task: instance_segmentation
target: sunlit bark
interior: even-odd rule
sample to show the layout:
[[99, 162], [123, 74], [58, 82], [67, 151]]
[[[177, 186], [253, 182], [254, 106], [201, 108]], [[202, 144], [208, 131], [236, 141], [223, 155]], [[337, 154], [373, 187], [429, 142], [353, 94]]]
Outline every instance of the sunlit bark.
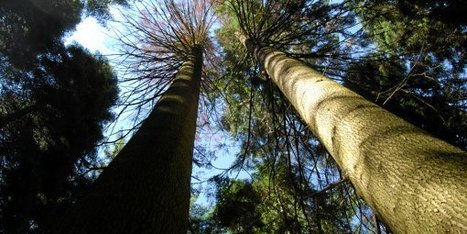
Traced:
[[240, 40], [256, 58], [269, 76], [293, 105], [298, 113], [336, 161], [342, 171], [349, 179], [363, 198], [392, 230], [397, 233], [467, 233], [467, 153], [432, 136], [328, 78], [301, 62], [271, 48], [259, 48], [243, 35], [239, 35]]
[[153, 110], [133, 137], [99, 177], [86, 197], [77, 204], [59, 225], [59, 229], [53, 231], [59, 233], [186, 233], [188, 229], [188, 215], [190, 196], [190, 181], [198, 102], [199, 97], [202, 63], [202, 50], [197, 48], [191, 61], [185, 62], [182, 66], [171, 86], [160, 99]]

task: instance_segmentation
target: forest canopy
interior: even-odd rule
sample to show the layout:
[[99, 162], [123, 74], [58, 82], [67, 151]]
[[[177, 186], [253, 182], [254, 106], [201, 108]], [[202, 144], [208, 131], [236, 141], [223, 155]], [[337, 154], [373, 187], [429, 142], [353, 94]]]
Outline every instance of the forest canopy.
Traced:
[[[335, 233], [463, 232], [467, 224], [467, 85], [466, 70], [467, 26], [463, 16], [467, 6], [460, 1], [420, 1], [232, 0], [130, 0], [83, 1], [7, 0], [0, 4], [0, 232], [5, 233], [139, 233], [143, 232], [182, 233]], [[109, 30], [113, 55], [92, 52], [77, 43], [65, 44], [65, 40], [85, 17], [92, 17]], [[232, 162], [225, 169], [217, 165]]]

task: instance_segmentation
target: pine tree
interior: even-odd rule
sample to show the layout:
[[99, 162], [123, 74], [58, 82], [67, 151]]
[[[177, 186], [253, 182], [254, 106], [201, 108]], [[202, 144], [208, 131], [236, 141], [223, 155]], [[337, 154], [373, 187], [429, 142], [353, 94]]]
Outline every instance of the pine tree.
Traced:
[[[186, 233], [188, 229], [188, 214], [190, 198], [190, 184], [192, 161], [203, 61], [203, 54], [206, 50], [209, 42], [207, 33], [210, 25], [208, 10], [203, 1], [178, 5], [175, 1], [165, 1], [163, 6], [158, 6], [153, 3], [143, 8], [137, 8], [138, 18], [127, 18], [130, 27], [145, 36], [141, 41], [132, 41], [132, 48], [137, 48], [137, 54], [128, 54], [135, 55], [139, 70], [143, 64], [149, 67], [146, 71], [154, 76], [139, 75], [142, 83], [145, 78], [163, 77], [169, 80], [170, 86], [163, 93], [148, 116], [134, 135], [97, 179], [88, 193], [70, 211], [54, 232], [81, 233], [85, 232], [100, 233]], [[173, 80], [169, 76], [176, 74]], [[149, 12], [143, 9], [152, 9]]]
[[[243, 42], [255, 56], [274, 82], [281, 90], [313, 132], [320, 140], [355, 187], [357, 191], [393, 231], [410, 232], [424, 231], [429, 232], [453, 232], [465, 230], [464, 224], [467, 218], [465, 202], [467, 191], [467, 154], [462, 150], [433, 137], [419, 129], [315, 71], [299, 61], [288, 57], [283, 53], [270, 48], [258, 48], [243, 36]], [[451, 208], [459, 206], [459, 210]]]
[[[393, 231], [415, 232], [423, 230], [427, 232], [449, 232], [465, 230], [466, 213], [453, 210], [452, 207], [462, 207], [462, 210], [467, 210], [464, 203], [467, 186], [466, 173], [467, 158], [465, 152], [430, 135], [370, 102], [319, 73], [303, 63], [288, 56], [284, 53], [264, 45], [257, 34], [248, 34], [249, 38], [240, 33], [239, 39], [295, 108], [304, 121], [336, 161], [345, 176], [349, 178], [356, 190]], [[245, 17], [248, 13], [237, 14], [237, 17]], [[238, 7], [239, 12], [247, 8]], [[252, 32], [243, 28], [245, 33]]]

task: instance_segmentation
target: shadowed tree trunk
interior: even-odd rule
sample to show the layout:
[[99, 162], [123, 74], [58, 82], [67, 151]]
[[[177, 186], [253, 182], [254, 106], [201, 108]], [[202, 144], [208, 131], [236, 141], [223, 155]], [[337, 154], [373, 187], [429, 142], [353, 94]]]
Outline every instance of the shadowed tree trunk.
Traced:
[[190, 196], [190, 183], [194, 142], [202, 66], [202, 48], [195, 48], [192, 59], [183, 64], [171, 86], [160, 99], [140, 128], [123, 149], [103, 172], [96, 181], [86, 197], [78, 202], [54, 231], [58, 233], [186, 233], [188, 229], [188, 216]]
[[239, 39], [256, 58], [273, 81], [293, 105], [303, 120], [331, 154], [346, 177], [348, 177], [358, 192], [363, 198], [392, 230], [397, 233], [467, 233], [467, 153], [443, 141], [436, 138], [331, 80], [299, 61], [288, 57], [282, 52], [266, 47], [262, 48], [254, 44], [243, 35], [239, 35]]

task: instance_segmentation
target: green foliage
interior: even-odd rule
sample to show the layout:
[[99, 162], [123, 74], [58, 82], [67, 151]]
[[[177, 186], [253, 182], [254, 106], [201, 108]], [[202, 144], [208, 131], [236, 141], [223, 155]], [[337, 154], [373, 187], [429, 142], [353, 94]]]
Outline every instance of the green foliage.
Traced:
[[105, 23], [105, 19], [106, 20], [110, 19], [109, 6], [113, 4], [117, 4], [121, 5], [126, 6], [129, 4], [129, 0], [86, 0], [85, 3], [86, 13], [91, 16], [95, 17], [101, 21], [101, 23]]
[[29, 95], [25, 98], [27, 103], [19, 101], [12, 103], [2, 98], [0, 104], [4, 110], [20, 110], [29, 104], [34, 107], [18, 118], [6, 124], [3, 129], [0, 142], [0, 157], [4, 163], [1, 169], [2, 180], [0, 197], [3, 223], [2, 229], [6, 230], [23, 232], [31, 228], [50, 224], [51, 220], [58, 215], [63, 207], [73, 201], [76, 194], [72, 193], [82, 185], [90, 182], [79, 174], [84, 166], [89, 167], [95, 159], [95, 144], [102, 139], [102, 126], [113, 118], [109, 109], [114, 103], [117, 97], [116, 79], [106, 60], [95, 57], [81, 48], [72, 46], [56, 57], [44, 57], [40, 62], [40, 67], [33, 70], [31, 80], [25, 83], [22, 89], [27, 90]]
[[0, 232], [15, 233], [35, 232], [53, 223], [54, 218], [60, 215], [66, 207], [73, 203], [80, 190], [85, 188], [91, 181], [86, 173], [96, 160], [95, 145], [103, 138], [102, 127], [114, 118], [109, 108], [116, 102], [118, 92], [116, 76], [105, 58], [91, 54], [81, 47], [73, 45], [66, 48], [62, 45], [61, 37], [79, 22], [86, 3], [82, 1], [67, 0], [63, 1], [8, 1], [0, 2], [0, 81], [0, 179]]
[[[341, 233], [351, 229], [346, 219], [346, 207], [342, 205], [345, 198], [339, 189], [327, 196], [327, 191], [321, 193], [310, 188], [299, 192], [295, 186], [301, 178], [297, 175], [290, 174], [285, 162], [281, 162], [275, 169], [274, 173], [270, 174], [269, 168], [263, 165], [258, 167], [251, 181], [239, 180], [227, 180], [217, 184], [217, 201], [213, 215], [210, 219], [215, 221], [217, 225], [231, 233], [315, 233], [319, 232], [326, 233]], [[307, 183], [300, 186], [308, 187]]]
[[[436, 4], [440, 1], [425, 2], [423, 5], [420, 0], [410, 3], [407, 1], [396, 1], [398, 4], [382, 1], [366, 1], [354, 0], [352, 3], [356, 12], [361, 19], [363, 27], [369, 37], [377, 43], [380, 49], [387, 53], [394, 54], [409, 54], [425, 53], [431, 56], [438, 63], [443, 63], [446, 59], [453, 67], [453, 73], [461, 72], [466, 62], [465, 52], [466, 33], [461, 22], [456, 22], [459, 24], [449, 23], [451, 15], [434, 13], [445, 4]], [[452, 10], [460, 4], [455, 0], [452, 4], [446, 4], [446, 8]], [[432, 17], [433, 13], [439, 17]]]
[[[212, 213], [213, 209], [212, 208], [210, 209], [198, 204], [193, 204], [192, 202], [190, 209], [190, 229], [189, 227], [188, 233], [193, 234], [200, 233], [213, 233], [211, 234], [219, 233], [223, 233], [223, 231], [221, 227], [215, 223], [215, 221], [212, 216], [214, 214]], [[193, 201], [193, 197], [192, 195], [192, 199]]]
[[257, 233], [260, 228], [265, 225], [260, 221], [261, 214], [258, 209], [258, 207], [261, 201], [259, 194], [254, 191], [253, 186], [247, 182], [238, 180], [239, 181], [230, 181], [219, 190], [217, 197], [217, 202], [216, 209], [214, 212], [214, 219], [218, 221], [221, 227], [226, 227], [234, 233]]
[[2, 18], [0, 21], [0, 56], [13, 65], [21, 67], [28, 66], [32, 66], [38, 53], [44, 52], [51, 49], [61, 43], [61, 38], [65, 32], [72, 30], [81, 19], [82, 12], [85, 11], [90, 15], [95, 16], [103, 22], [103, 20], [109, 18], [108, 7], [111, 3], [125, 4], [127, 0], [111, 0], [99, 1], [91, 0], [87, 1], [69, 0], [5, 0], [0, 3], [0, 14]]
[[373, 100], [380, 105], [410, 122], [449, 142], [462, 148], [467, 148], [467, 137], [466, 133], [467, 129], [467, 121], [465, 113], [466, 107], [462, 100], [465, 93], [462, 87], [465, 86], [465, 80], [454, 75], [451, 79], [442, 66], [437, 66], [431, 61], [427, 59], [421, 62], [417, 61], [409, 71], [398, 59], [394, 58], [374, 60], [371, 55], [359, 62], [354, 64], [348, 68], [348, 74], [343, 84], [364, 96], [369, 100]]
[[467, 8], [464, 1], [460, 0], [452, 0], [448, 1], [444, 0], [434, 0], [430, 1], [416, 0], [406, 1], [408, 0], [399, 0], [395, 2], [402, 13], [408, 17], [415, 19], [425, 18], [429, 18], [435, 20], [440, 21], [446, 24], [457, 25], [467, 25], [467, 21], [464, 16], [465, 12]]
[[[333, 67], [334, 61], [352, 52], [340, 50], [338, 33], [345, 33], [345, 27], [353, 23], [352, 15], [348, 13], [343, 5], [330, 5], [323, 1], [312, 2], [304, 1], [304, 5], [294, 9], [286, 7], [293, 5], [293, 1], [278, 1], [269, 6], [258, 3], [249, 4], [241, 1], [232, 1], [233, 6], [220, 8], [226, 23], [216, 33], [222, 47], [223, 65], [222, 78], [216, 81], [219, 88], [224, 92], [225, 112], [221, 122], [223, 129], [229, 132], [240, 143], [240, 151], [232, 169], [255, 171], [251, 181], [234, 181], [219, 185], [218, 200], [213, 217], [217, 225], [232, 233], [314, 233], [318, 232], [333, 233], [347, 232], [356, 229], [349, 220], [359, 218], [350, 202], [342, 202], [357, 198], [345, 197], [343, 189], [321, 193], [317, 191], [339, 179], [339, 174], [334, 164], [327, 159], [326, 153], [294, 112], [290, 105], [261, 68], [233, 35], [240, 30], [252, 37], [256, 43], [282, 49], [297, 57], [302, 57], [313, 66], [325, 68], [327, 72], [339, 73], [338, 66]], [[238, 23], [240, 16], [232, 8], [238, 11], [245, 9], [256, 9], [245, 13], [245, 19]], [[283, 9], [291, 9], [280, 16]], [[290, 18], [292, 22], [280, 20]], [[373, 215], [367, 212], [366, 216]]]
[[[331, 1], [248, 1], [232, 0], [219, 3], [216, 7], [222, 26], [215, 32], [219, 43], [220, 69], [210, 72], [218, 77], [205, 94], [224, 110], [221, 125], [241, 145], [233, 169], [246, 169], [253, 173], [251, 180], [227, 180], [218, 182], [217, 203], [213, 209], [206, 209], [197, 205], [192, 206], [192, 232], [209, 233], [317, 233], [367, 232], [375, 228], [374, 221], [368, 221], [372, 213], [347, 184], [332, 186], [343, 178], [322, 147], [306, 128], [285, 99], [235, 36], [240, 30], [257, 44], [280, 49], [302, 60], [327, 75], [340, 80], [348, 87], [431, 133], [463, 148], [467, 148], [466, 82], [465, 73], [465, 4], [459, 0], [449, 1], [372, 1], [354, 0], [336, 4]], [[116, 79], [107, 61], [77, 46], [63, 47], [61, 37], [78, 23], [83, 15], [97, 16], [102, 22], [109, 18], [108, 7], [110, 3], [125, 4], [125, 0], [83, 1], [7, 0], [0, 3], [0, 166], [0, 232], [28, 232], [51, 224], [52, 217], [60, 215], [64, 207], [69, 206], [90, 181], [86, 173], [96, 162], [94, 146], [102, 137], [101, 127], [113, 118], [109, 108], [117, 98]], [[133, 66], [147, 78], [135, 93], [146, 95], [155, 85], [166, 86], [171, 81], [155, 82], [153, 77], [170, 77], [179, 66], [166, 66], [166, 62], [176, 64], [197, 41], [182, 41], [186, 37], [179, 31], [189, 24], [182, 23], [173, 28], [161, 23], [169, 18], [152, 18], [143, 6], [139, 12], [147, 18], [143, 28], [136, 18], [128, 24], [140, 33], [141, 44], [129, 44], [129, 52], [137, 48], [147, 53], [133, 54], [143, 66]], [[148, 29], [158, 28], [163, 33], [153, 38]], [[110, 155], [115, 155], [124, 143], [119, 141]], [[357, 16], [362, 28], [352, 32], [347, 29], [357, 25]], [[200, 40], [211, 48], [211, 41], [204, 35]], [[161, 44], [171, 48], [163, 52], [153, 44]], [[184, 22], [182, 15], [177, 22]]]
[[461, 5], [456, 1], [438, 4], [440, 1], [425, 2], [419, 1], [404, 1], [400, 0], [395, 3], [378, 1], [351, 1], [353, 8], [362, 22], [363, 29], [366, 37], [377, 45], [376, 50], [363, 57], [361, 61], [352, 63], [344, 79], [346, 84], [351, 88], [414, 124], [451, 143], [465, 149], [467, 145], [465, 133], [467, 129], [466, 120], [465, 88], [467, 84], [464, 71], [466, 62], [465, 51], [466, 34], [462, 21], [452, 20], [447, 12], [458, 12], [453, 8]]
[[19, 66], [31, 66], [34, 61], [37, 54], [53, 47], [60, 39], [64, 32], [73, 28], [80, 20], [80, 13], [83, 6], [80, 1], [69, 0], [65, 1], [29, 1], [31, 0], [19, 1], [9, 0], [3, 1], [0, 5], [0, 14], [4, 17], [0, 22], [0, 52], [3, 56], [7, 56], [9, 62], [14, 65]]
[[[465, 59], [462, 46], [465, 42], [464, 30], [457, 25], [440, 18], [431, 18], [421, 10], [416, 16], [406, 13], [397, 5], [380, 1], [354, 1], [331, 5], [325, 1], [300, 1], [301, 6], [289, 8], [295, 1], [254, 1], [250, 4], [244, 1], [230, 1], [219, 7], [225, 25], [216, 32], [222, 47], [223, 64], [222, 79], [217, 82], [220, 89], [225, 92], [226, 111], [221, 124], [241, 145], [241, 151], [233, 168], [240, 169], [254, 169], [268, 164], [268, 173], [262, 172], [265, 177], [270, 176], [269, 181], [276, 179], [273, 172], [279, 171], [280, 157], [288, 158], [286, 174], [296, 178], [283, 183], [277, 182], [269, 187], [278, 191], [274, 196], [284, 201], [305, 201], [301, 208], [302, 214], [288, 216], [294, 221], [283, 225], [293, 232], [314, 231], [330, 232], [371, 231], [379, 224], [369, 220], [373, 215], [368, 207], [350, 189], [332, 190], [323, 197], [317, 196], [307, 197], [302, 194], [314, 194], [313, 189], [322, 188], [332, 184], [339, 175], [338, 171], [322, 165], [326, 154], [301, 126], [298, 118], [292, 112], [290, 106], [273, 86], [267, 76], [263, 75], [261, 69], [233, 35], [240, 30], [258, 45], [275, 47], [303, 60], [329, 76], [340, 79], [347, 86], [418, 126], [453, 144], [465, 147], [465, 83], [463, 68]], [[279, 207], [273, 202], [268, 203], [267, 210], [262, 210], [254, 202], [250, 202], [250, 212], [259, 213], [269, 233], [283, 230], [278, 223], [270, 220], [278, 219], [291, 203], [282, 207], [282, 212], [272, 212], [270, 207]], [[236, 221], [224, 226], [234, 233], [250, 227], [232, 211], [227, 219]], [[356, 18], [354, 13], [359, 16], [364, 30], [357, 25], [356, 32], [349, 32], [346, 27], [355, 26]], [[251, 183], [258, 193], [258, 177], [253, 177]], [[224, 192], [225, 196], [230, 196], [233, 204], [238, 203], [234, 195]], [[328, 207], [320, 211], [317, 207]], [[315, 208], [308, 204], [318, 204]], [[312, 225], [305, 223], [311, 219]], [[334, 209], [342, 212], [333, 213]]]

